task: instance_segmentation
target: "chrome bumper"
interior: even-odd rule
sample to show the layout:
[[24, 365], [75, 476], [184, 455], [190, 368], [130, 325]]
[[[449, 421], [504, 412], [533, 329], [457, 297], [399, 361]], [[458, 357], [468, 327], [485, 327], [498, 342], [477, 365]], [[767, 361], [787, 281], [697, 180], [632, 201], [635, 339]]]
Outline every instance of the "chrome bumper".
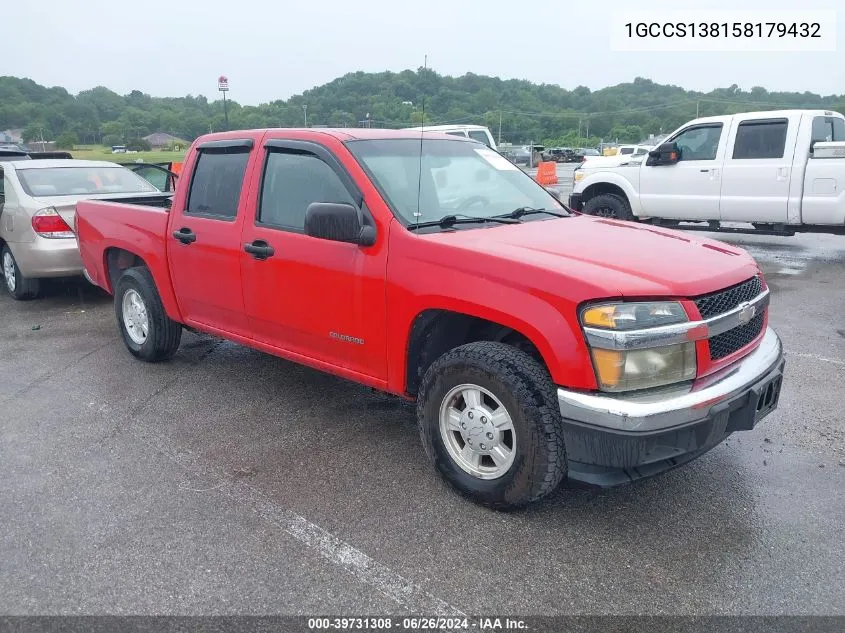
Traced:
[[741, 396], [779, 365], [783, 355], [781, 342], [775, 331], [768, 327], [761, 342], [752, 353], [714, 374], [682, 387], [671, 387], [640, 394], [605, 394], [558, 389], [558, 398], [561, 414], [564, 419], [588, 426], [617, 431], [644, 432], [668, 429], [700, 421], [709, 418], [713, 408]]

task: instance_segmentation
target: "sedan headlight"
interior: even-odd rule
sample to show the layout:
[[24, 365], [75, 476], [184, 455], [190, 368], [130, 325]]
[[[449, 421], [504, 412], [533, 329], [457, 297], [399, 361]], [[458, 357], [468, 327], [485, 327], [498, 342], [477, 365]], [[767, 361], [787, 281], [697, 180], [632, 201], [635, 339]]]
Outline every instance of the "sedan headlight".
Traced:
[[[696, 374], [696, 352], [694, 342], [633, 349], [604, 349], [600, 343], [591, 342], [592, 363], [601, 390], [617, 392], [651, 388], [693, 379]], [[589, 306], [581, 312], [581, 322], [586, 329], [622, 332], [645, 330], [687, 322], [688, 317], [682, 305], [677, 302], [617, 303]]]

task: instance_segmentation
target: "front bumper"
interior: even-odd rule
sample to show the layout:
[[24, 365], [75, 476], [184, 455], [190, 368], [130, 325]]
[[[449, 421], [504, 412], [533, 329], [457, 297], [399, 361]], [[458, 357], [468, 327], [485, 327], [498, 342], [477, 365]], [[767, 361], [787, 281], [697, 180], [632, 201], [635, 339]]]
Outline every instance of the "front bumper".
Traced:
[[583, 206], [582, 195], [581, 193], [571, 193], [569, 197], [569, 202], [568, 206], [573, 210], [577, 211], [581, 211]]
[[769, 327], [759, 346], [750, 354], [729, 366], [690, 385], [655, 390], [642, 394], [605, 394], [558, 389], [558, 400], [564, 423], [564, 434], [569, 462], [569, 478], [603, 486], [617, 485], [668, 470], [694, 459], [717, 445], [734, 431], [752, 429], [758, 421], [776, 408], [784, 365], [782, 346], [776, 333]]

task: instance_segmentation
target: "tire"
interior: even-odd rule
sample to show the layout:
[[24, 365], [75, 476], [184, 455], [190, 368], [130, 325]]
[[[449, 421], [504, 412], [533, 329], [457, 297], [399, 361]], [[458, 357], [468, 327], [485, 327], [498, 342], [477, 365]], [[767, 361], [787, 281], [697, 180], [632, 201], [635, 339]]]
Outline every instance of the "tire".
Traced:
[[150, 271], [144, 267], [127, 268], [120, 277], [115, 287], [115, 311], [119, 330], [127, 348], [136, 358], [148, 362], [156, 362], [169, 359], [178, 351], [181, 339], [182, 326], [168, 317], [164, 310], [162, 303]]
[[624, 197], [613, 194], [601, 194], [591, 198], [584, 204], [583, 211], [585, 214], [628, 221], [634, 220], [628, 201]]
[[3, 246], [0, 258], [0, 268], [2, 268], [4, 285], [11, 296], [17, 300], [26, 300], [36, 298], [40, 291], [40, 280], [36, 278], [28, 278], [23, 276], [11, 251], [8, 246]]
[[[446, 481], [465, 496], [482, 505], [499, 510], [520, 508], [552, 492], [566, 475], [567, 466], [561, 418], [555, 390], [546, 369], [528, 354], [506, 344], [490, 342], [475, 342], [453, 349], [436, 360], [425, 373], [417, 399], [417, 415], [421, 438], [428, 457]], [[491, 453], [480, 457], [475, 475], [467, 470], [467, 462], [453, 456], [463, 440], [465, 450], [470, 443], [478, 449], [489, 448]], [[462, 402], [464, 407], [460, 414], [461, 424], [468, 423], [464, 431], [450, 427], [444, 430], [441, 420], [441, 411], [459, 414], [458, 409], [449, 405], [453, 402]], [[503, 406], [512, 424], [512, 431], [497, 434], [490, 445], [482, 444], [503, 418], [494, 403]], [[476, 408], [464, 399], [462, 387], [479, 388], [482, 400]], [[510, 462], [501, 457], [508, 454], [509, 448]], [[497, 451], [497, 460], [493, 460], [493, 451]]]

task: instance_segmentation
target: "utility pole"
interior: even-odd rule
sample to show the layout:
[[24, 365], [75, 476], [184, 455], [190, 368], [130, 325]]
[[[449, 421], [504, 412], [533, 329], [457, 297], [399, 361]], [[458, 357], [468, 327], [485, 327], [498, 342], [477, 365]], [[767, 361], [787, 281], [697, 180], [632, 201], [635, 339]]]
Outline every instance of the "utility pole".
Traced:
[[307, 104], [303, 104], [304, 120], [304, 127], [308, 128], [307, 117]]
[[578, 131], [578, 137], [580, 143], [581, 136], [581, 132], [582, 120], [579, 116]]
[[699, 113], [700, 101], [697, 101], [696, 108], [696, 118], [699, 118]]
[[500, 109], [499, 117], [499, 121], [498, 138], [497, 144], [501, 145], [502, 120], [502, 110]]

